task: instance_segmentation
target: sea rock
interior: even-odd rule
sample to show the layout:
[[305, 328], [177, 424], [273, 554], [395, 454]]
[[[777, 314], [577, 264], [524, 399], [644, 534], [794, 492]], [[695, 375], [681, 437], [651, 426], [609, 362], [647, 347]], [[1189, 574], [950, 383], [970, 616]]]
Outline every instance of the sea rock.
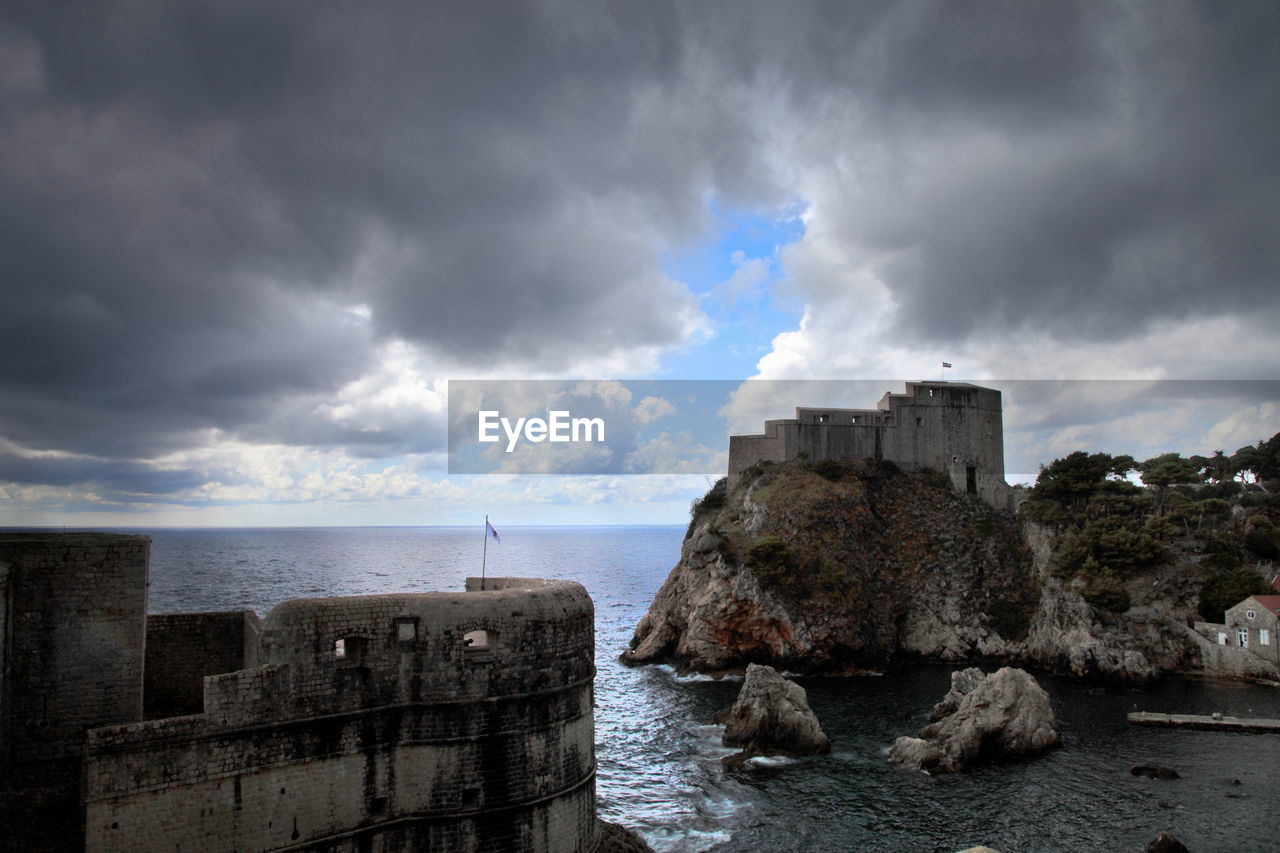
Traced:
[[742, 747], [742, 756], [780, 753], [801, 754], [817, 754], [830, 752], [829, 741], [808, 703], [805, 690], [794, 682], [782, 677], [773, 667], [753, 664], [748, 666], [742, 687], [734, 704], [715, 719], [725, 724], [724, 745]]
[[1154, 779], [1169, 780], [1173, 780], [1181, 778], [1177, 771], [1172, 768], [1148, 765], [1135, 765], [1130, 768], [1131, 774], [1136, 776], [1141, 775]]
[[[1192, 655], [1183, 623], [1194, 616], [1194, 607], [1179, 599], [1141, 599], [1128, 613], [1103, 616], [1082, 597], [1081, 590], [1054, 574], [1050, 529], [997, 512], [933, 482], [926, 473], [893, 471], [871, 460], [849, 460], [840, 479], [829, 481], [803, 462], [777, 464], [733, 487], [720, 507], [696, 516], [678, 560], [620, 658], [627, 664], [670, 663], [680, 671], [723, 672], [757, 662], [806, 673], [839, 674], [878, 669], [899, 660], [962, 662], [992, 660], [1122, 683], [1144, 683], [1185, 668]], [[786, 544], [769, 555], [752, 550], [768, 541]]]
[[955, 711], [921, 729], [919, 738], [899, 737], [890, 751], [890, 759], [909, 767], [936, 772], [954, 772], [989, 761], [1030, 756], [1061, 743], [1048, 695], [1028, 673], [1019, 669], [1005, 667], [986, 677], [961, 698]]
[[619, 824], [599, 819], [597, 823], [599, 828], [597, 843], [593, 853], [654, 853], [651, 847], [635, 832]]
[[1189, 853], [1188, 849], [1175, 837], [1168, 833], [1162, 831], [1145, 847], [1146, 853]]
[[931, 713], [931, 721], [936, 721], [955, 712], [964, 696], [969, 693], [986, 678], [986, 674], [980, 669], [976, 667], [971, 667], [966, 669], [954, 671], [951, 675], [951, 686], [949, 691], [939, 703], [935, 705]]

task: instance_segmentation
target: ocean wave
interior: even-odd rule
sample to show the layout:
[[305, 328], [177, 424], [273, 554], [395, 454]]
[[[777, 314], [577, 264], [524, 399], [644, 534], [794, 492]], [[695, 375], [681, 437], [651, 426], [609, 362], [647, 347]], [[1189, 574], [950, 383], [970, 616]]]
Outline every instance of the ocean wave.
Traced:
[[671, 664], [654, 664], [653, 668], [667, 675], [673, 680], [679, 683], [714, 682], [724, 681], [731, 682], [736, 682], [744, 680], [742, 674], [731, 674], [711, 675], [704, 673], [679, 674]]
[[766, 768], [783, 767], [798, 764], [800, 759], [788, 756], [755, 756], [744, 761], [745, 766]]

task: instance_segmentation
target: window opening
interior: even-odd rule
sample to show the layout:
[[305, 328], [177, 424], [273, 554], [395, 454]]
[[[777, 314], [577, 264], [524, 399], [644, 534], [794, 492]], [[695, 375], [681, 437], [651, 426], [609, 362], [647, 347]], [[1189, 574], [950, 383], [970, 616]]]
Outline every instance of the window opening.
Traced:
[[417, 639], [417, 620], [413, 618], [400, 618], [395, 621], [396, 633], [396, 638], [398, 642], [411, 642]]
[[496, 632], [491, 632], [484, 629], [478, 629], [465, 633], [463, 639], [463, 645], [465, 650], [469, 652], [478, 652], [489, 651], [496, 640]]
[[363, 649], [363, 638], [349, 636], [342, 638], [335, 639], [333, 647], [333, 658], [339, 666], [353, 667], [361, 665], [361, 653]]
[[1238, 631], [1238, 638], [1240, 647], [1244, 648], [1248, 646], [1248, 628], [1240, 628]]

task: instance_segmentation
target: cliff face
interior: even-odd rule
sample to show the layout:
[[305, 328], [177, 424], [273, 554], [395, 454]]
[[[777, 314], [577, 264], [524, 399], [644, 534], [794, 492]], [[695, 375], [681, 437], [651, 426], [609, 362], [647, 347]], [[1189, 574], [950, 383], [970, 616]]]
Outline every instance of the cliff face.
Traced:
[[1099, 613], [1073, 588], [1051, 575], [1048, 537], [1038, 528], [992, 510], [975, 498], [954, 493], [940, 476], [928, 472], [908, 473], [867, 459], [811, 464], [796, 462], [764, 467], [697, 514], [676, 565], [637, 628], [624, 663], [671, 662], [684, 670], [719, 671], [761, 662], [798, 672], [849, 672], [912, 659], [953, 662], [975, 660], [1030, 664], [1076, 674], [1141, 682], [1180, 667], [1189, 645], [1173, 623], [1192, 613], [1187, 603], [1140, 594], [1133, 609], [1119, 616]]

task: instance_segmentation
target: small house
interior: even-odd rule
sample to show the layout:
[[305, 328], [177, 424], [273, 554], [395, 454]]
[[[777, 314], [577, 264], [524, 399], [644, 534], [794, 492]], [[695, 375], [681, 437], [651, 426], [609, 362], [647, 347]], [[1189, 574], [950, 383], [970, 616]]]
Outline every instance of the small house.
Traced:
[[1226, 642], [1219, 632], [1219, 643], [1234, 645], [1247, 649], [1257, 656], [1274, 663], [1280, 663], [1280, 595], [1253, 595], [1227, 610], [1225, 616]]

